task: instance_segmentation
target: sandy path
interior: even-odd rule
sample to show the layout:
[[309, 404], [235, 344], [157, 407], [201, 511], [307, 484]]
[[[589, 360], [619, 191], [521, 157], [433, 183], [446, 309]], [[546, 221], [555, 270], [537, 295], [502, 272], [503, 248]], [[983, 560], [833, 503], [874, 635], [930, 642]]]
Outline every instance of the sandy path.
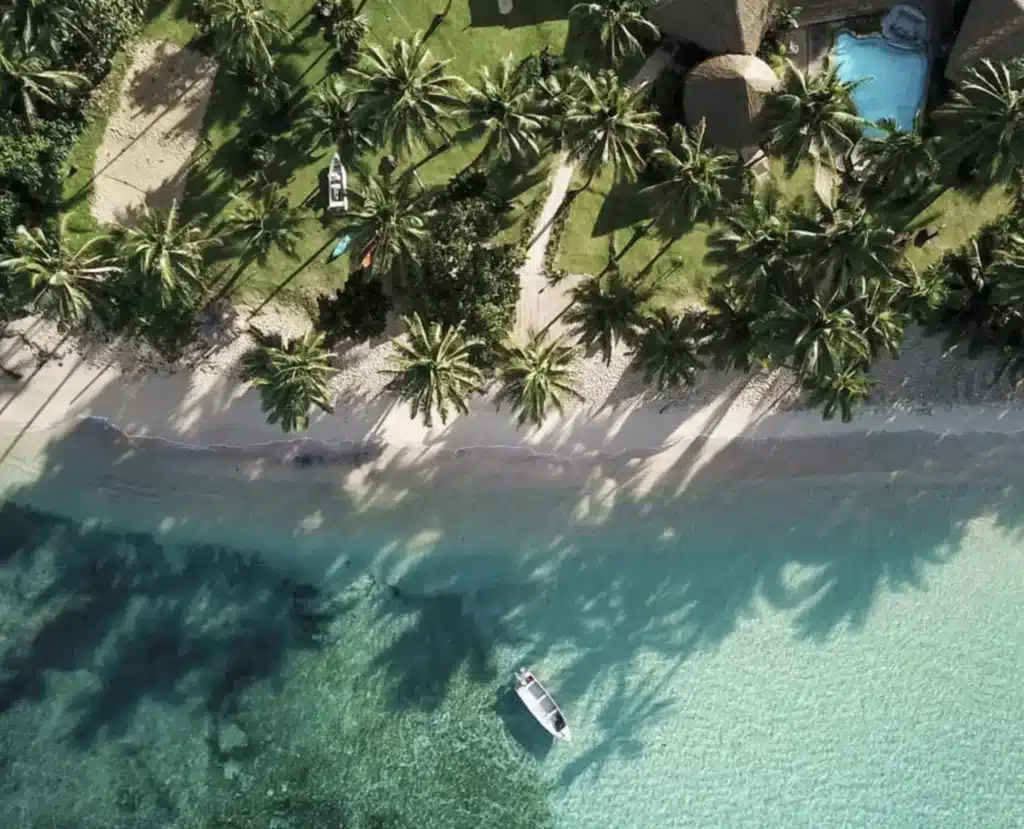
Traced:
[[[521, 292], [517, 308], [516, 329], [517, 336], [524, 337], [530, 329], [539, 330], [552, 323], [568, 304], [572, 289], [583, 277], [570, 276], [554, 285], [549, 285], [544, 269], [544, 258], [550, 241], [553, 221], [571, 186], [575, 167], [567, 162], [564, 155], [556, 157], [550, 192], [536, 223], [526, 260], [520, 272]], [[651, 55], [630, 82], [634, 86], [653, 81], [671, 62], [672, 56], [667, 50], [659, 49]], [[560, 333], [561, 327], [556, 323], [551, 329], [553, 334]]]
[[145, 206], [165, 208], [184, 193], [187, 165], [200, 142], [204, 118], [217, 70], [216, 61], [168, 42], [145, 42], [136, 47], [134, 58], [122, 84], [119, 106], [109, 122], [95, 164], [93, 214], [100, 223], [129, 223]]

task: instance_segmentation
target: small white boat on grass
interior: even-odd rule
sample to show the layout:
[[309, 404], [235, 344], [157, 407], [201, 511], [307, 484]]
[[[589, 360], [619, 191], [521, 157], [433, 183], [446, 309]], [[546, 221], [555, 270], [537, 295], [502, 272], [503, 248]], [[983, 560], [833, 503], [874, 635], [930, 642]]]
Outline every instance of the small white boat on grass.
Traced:
[[521, 668], [516, 675], [516, 693], [536, 720], [550, 733], [557, 739], [568, 742], [570, 738], [570, 732], [566, 721], [559, 707], [534, 674], [525, 668]]
[[349, 204], [347, 189], [347, 172], [338, 154], [333, 155], [328, 172], [328, 209], [332, 211], [347, 211]]

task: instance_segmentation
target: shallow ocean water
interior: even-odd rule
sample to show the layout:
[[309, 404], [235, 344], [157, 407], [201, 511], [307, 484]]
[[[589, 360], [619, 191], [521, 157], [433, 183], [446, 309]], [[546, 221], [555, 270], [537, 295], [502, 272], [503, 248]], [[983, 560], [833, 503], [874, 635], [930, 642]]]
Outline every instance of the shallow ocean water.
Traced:
[[[1018, 827], [1024, 824], [1024, 554], [1024, 479], [804, 479], [634, 499], [540, 488], [475, 490], [471, 499], [428, 489], [375, 509], [345, 509], [316, 488], [267, 481], [219, 482], [189, 478], [165, 456], [91, 443], [51, 452], [43, 464], [0, 467], [5, 504], [0, 511], [0, 826], [98, 828], [516, 827], [669, 826], [742, 827]], [[554, 747], [509, 692], [511, 673], [521, 664], [534, 665], [567, 712], [575, 742]], [[319, 500], [320, 533], [270, 532], [258, 520], [259, 504]]]

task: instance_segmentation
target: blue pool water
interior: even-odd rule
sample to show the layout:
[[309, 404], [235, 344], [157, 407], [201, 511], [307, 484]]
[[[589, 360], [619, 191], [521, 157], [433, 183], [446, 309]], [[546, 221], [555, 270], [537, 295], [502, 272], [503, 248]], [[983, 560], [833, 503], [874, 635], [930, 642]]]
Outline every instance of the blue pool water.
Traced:
[[[897, 48], [880, 35], [860, 37], [844, 32], [838, 36], [832, 54], [837, 66], [839, 77], [846, 82], [862, 81], [854, 91], [852, 96], [858, 112], [862, 117], [876, 122], [886, 119], [894, 120], [904, 132], [913, 130], [916, 117], [924, 103], [929, 60], [923, 50]], [[869, 129], [868, 134], [880, 134], [877, 130]]]

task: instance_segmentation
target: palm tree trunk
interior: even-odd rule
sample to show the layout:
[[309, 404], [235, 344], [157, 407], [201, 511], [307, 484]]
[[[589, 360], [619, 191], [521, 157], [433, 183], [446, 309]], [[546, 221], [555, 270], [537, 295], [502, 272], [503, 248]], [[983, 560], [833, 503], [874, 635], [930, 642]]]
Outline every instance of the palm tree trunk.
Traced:
[[535, 235], [526, 246], [527, 250], [533, 247], [537, 242], [550, 227], [554, 225], [572, 204], [579, 195], [588, 190], [595, 176], [591, 175], [581, 187], [568, 190], [565, 196], [549, 222], [539, 229]]
[[217, 293], [210, 300], [208, 304], [213, 304], [229, 296], [239, 283], [242, 276], [251, 262], [252, 261], [247, 258], [241, 260], [239, 265]]
[[673, 238], [668, 240], [638, 274], [641, 277], [649, 275], [655, 265], [676, 241], [677, 240]]
[[617, 252], [614, 256], [609, 259], [609, 262], [600, 273], [599, 277], [604, 275], [624, 257], [641, 239], [646, 237], [657, 222], [658, 218], [652, 218], [643, 226], [634, 230], [632, 236], [623, 249]]
[[449, 137], [443, 144], [433, 150], [426, 156], [418, 162], [411, 168], [410, 173], [416, 173], [419, 169], [438, 157], [451, 148], [453, 142]]

